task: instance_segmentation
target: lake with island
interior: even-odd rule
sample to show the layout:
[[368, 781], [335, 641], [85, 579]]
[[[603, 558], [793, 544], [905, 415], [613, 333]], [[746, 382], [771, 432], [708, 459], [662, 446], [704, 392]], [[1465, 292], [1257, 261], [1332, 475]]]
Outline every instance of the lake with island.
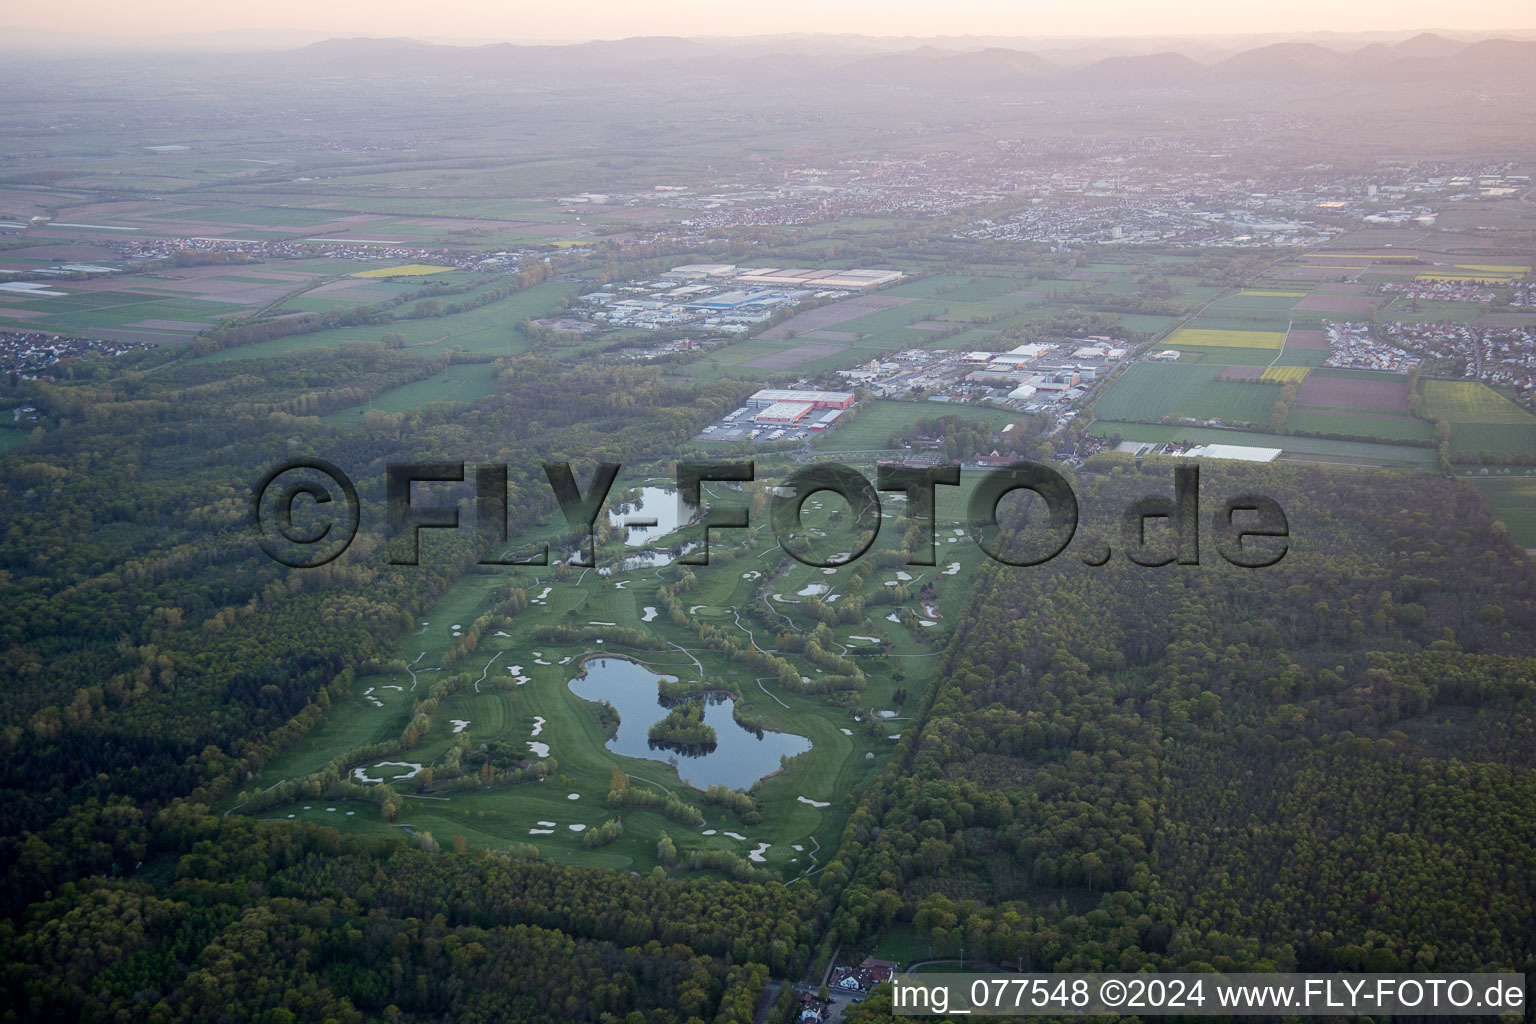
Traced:
[[662, 679], [675, 680], [676, 676], [663, 676], [636, 662], [619, 658], [592, 658], [584, 663], [584, 674], [569, 681], [570, 691], [585, 700], [611, 704], [619, 714], [620, 724], [615, 736], [606, 743], [607, 749], [626, 756], [673, 763], [682, 781], [701, 789], [717, 783], [744, 790], [779, 768], [781, 756], [793, 756], [811, 750], [811, 742], [802, 736], [765, 730], [761, 735], [738, 724], [732, 717], [734, 699], [720, 694], [706, 702], [704, 721], [716, 731], [717, 746], [707, 754], [687, 755], [650, 747], [649, 727], [666, 716], [667, 708], [659, 701], [658, 684]]

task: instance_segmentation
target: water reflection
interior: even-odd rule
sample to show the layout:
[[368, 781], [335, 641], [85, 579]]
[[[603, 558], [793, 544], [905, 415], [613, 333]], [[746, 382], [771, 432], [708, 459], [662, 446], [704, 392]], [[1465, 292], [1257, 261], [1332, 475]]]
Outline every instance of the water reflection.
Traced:
[[584, 674], [570, 681], [570, 690], [582, 699], [611, 704], [620, 714], [620, 727], [606, 748], [622, 755], [674, 763], [680, 779], [700, 789], [718, 783], [744, 790], [780, 767], [780, 756], [793, 756], [811, 749], [811, 742], [803, 736], [769, 731], [749, 731], [732, 718], [734, 699], [723, 696], [705, 703], [704, 722], [714, 728], [718, 742], [712, 751], [694, 754], [652, 749], [648, 729], [668, 712], [658, 698], [658, 681], [677, 677], [661, 676], [637, 662], [616, 658], [595, 658], [584, 662]]

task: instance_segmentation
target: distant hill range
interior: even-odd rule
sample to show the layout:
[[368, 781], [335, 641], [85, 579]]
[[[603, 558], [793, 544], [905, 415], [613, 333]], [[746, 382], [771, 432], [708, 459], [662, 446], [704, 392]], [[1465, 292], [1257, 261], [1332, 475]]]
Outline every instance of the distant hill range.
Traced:
[[1084, 61], [1072, 58], [1104, 49], [1087, 46], [1044, 54], [1003, 46], [963, 49], [931, 45], [864, 53], [850, 46], [804, 45], [791, 37], [771, 40], [700, 40], [677, 37], [645, 37], [565, 45], [520, 45], [450, 46], [405, 39], [355, 38], [326, 40], [277, 56], [310, 67], [323, 64], [356, 71], [434, 71], [518, 77], [723, 74], [778, 83], [790, 79], [821, 86], [891, 86], [941, 91], [1159, 88], [1244, 85], [1441, 81], [1536, 82], [1536, 40], [1499, 38], [1462, 42], [1429, 32], [1392, 44], [1377, 42], [1343, 49], [1302, 41], [1269, 43], [1211, 61], [1170, 48], [1143, 54], [1117, 54]]

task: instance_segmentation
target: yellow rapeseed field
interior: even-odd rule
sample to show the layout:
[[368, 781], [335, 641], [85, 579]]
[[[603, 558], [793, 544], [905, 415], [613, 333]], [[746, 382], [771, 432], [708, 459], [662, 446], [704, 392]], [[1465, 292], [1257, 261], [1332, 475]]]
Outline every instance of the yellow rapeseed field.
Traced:
[[451, 271], [453, 267], [445, 266], [418, 264], [410, 264], [399, 266], [374, 269], [355, 273], [349, 276], [360, 278], [377, 278], [397, 276], [422, 276]]
[[1181, 346], [1268, 349], [1281, 349], [1284, 344], [1286, 332], [1181, 328], [1163, 342], [1161, 347], [1177, 347]]

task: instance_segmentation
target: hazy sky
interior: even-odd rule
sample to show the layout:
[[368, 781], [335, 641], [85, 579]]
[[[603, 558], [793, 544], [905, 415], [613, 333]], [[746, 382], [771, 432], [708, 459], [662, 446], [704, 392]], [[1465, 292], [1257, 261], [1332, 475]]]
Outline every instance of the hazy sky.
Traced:
[[1231, 0], [1100, 0], [1092, 4], [1015, 0], [784, 0], [759, 4], [726, 3], [721, 0], [594, 0], [570, 4], [499, 0], [262, 0], [255, 2], [192, 0], [79, 0], [61, 9], [19, 4], [0, 24], [93, 34], [110, 33], [139, 41], [158, 36], [254, 29], [306, 31], [354, 35], [400, 35], [434, 39], [567, 41], [647, 35], [749, 35], [794, 32], [854, 32], [871, 35], [1107, 36], [1310, 31], [1329, 30], [1348, 32], [1433, 28], [1456, 30], [1536, 29], [1536, 4], [1531, 0], [1489, 0], [1459, 4], [1436, 0], [1290, 0], [1282, 4], [1235, 2]]

